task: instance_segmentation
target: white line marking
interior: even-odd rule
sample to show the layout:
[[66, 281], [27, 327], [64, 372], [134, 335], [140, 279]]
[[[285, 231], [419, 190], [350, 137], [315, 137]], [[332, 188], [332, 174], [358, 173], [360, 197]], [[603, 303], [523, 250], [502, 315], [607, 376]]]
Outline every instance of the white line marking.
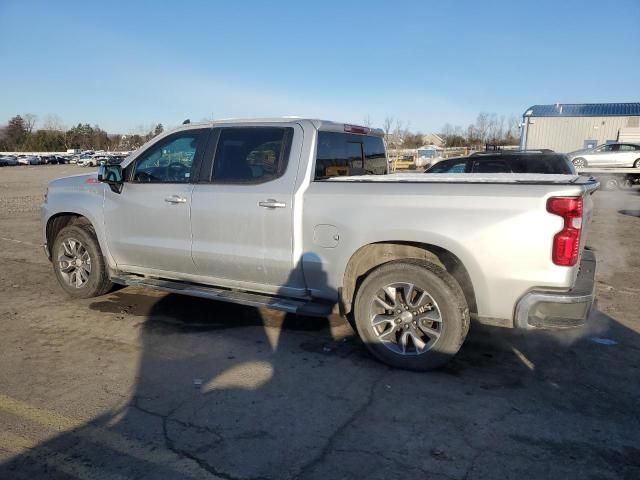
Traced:
[[2, 240], [20, 244], [23, 244], [35, 247], [41, 247], [41, 245], [36, 244], [29, 242], [19, 240], [10, 238], [2, 237], [0, 237], [0, 240]]

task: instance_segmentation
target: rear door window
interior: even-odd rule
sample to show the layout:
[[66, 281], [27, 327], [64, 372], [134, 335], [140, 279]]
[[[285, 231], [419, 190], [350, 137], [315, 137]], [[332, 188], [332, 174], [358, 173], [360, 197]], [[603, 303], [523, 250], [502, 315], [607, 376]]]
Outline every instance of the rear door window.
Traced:
[[479, 159], [481, 160], [474, 160], [472, 167], [472, 173], [510, 173], [511, 169], [504, 160], [499, 160]]
[[638, 147], [634, 145], [627, 144], [623, 144], [621, 145], [620, 146], [620, 151], [635, 151], [639, 149], [640, 147]]
[[379, 137], [336, 132], [327, 132], [319, 131], [318, 136], [318, 142], [316, 155], [315, 180], [321, 180], [336, 176], [375, 174], [385, 174], [387, 170], [387, 161], [383, 139]]
[[279, 177], [284, 173], [288, 159], [293, 131], [290, 127], [231, 127], [221, 129], [216, 148], [211, 179], [215, 183], [263, 183]]
[[565, 155], [542, 154], [538, 155], [534, 154], [527, 154], [525, 155], [511, 157], [507, 159], [514, 173], [531, 173], [554, 174], [572, 174], [574, 173], [568, 160]]

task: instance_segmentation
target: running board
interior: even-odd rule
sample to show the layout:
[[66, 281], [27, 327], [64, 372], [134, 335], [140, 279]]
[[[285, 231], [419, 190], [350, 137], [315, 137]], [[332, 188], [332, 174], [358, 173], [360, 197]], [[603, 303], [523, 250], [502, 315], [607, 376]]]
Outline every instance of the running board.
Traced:
[[202, 298], [256, 307], [260, 307], [283, 311], [299, 315], [316, 316], [329, 316], [333, 310], [333, 304], [316, 302], [299, 299], [292, 299], [262, 294], [231, 290], [203, 285], [133, 275], [117, 274], [110, 279], [114, 283], [127, 286], [141, 286], [159, 289], [164, 291]]

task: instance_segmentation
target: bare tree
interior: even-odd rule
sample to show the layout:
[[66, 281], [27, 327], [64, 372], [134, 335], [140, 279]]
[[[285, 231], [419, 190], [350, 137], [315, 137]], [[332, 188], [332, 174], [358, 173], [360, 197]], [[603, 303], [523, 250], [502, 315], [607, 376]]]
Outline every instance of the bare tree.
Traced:
[[27, 113], [22, 116], [24, 120], [26, 129], [27, 129], [28, 135], [32, 133], [38, 118], [36, 114]]
[[485, 142], [487, 139], [490, 127], [490, 115], [485, 112], [481, 112], [477, 117], [474, 127], [475, 133], [477, 137], [481, 142]]
[[458, 125], [454, 126], [448, 123], [442, 127], [441, 135], [445, 143], [443, 144], [447, 147], [461, 147], [467, 145], [467, 140], [464, 135], [462, 127]]
[[486, 141], [496, 144], [502, 143], [504, 124], [504, 117], [498, 118], [496, 113], [488, 114], [487, 134], [485, 140]]
[[43, 128], [44, 130], [61, 132], [65, 131], [65, 127], [62, 122], [61, 118], [55, 114], [49, 114], [44, 117], [43, 124]]
[[371, 117], [368, 113], [363, 120], [363, 125], [367, 127], [371, 127], [372, 125]]
[[506, 135], [505, 134], [507, 143], [517, 143], [518, 139], [520, 135], [520, 120], [518, 116], [511, 114], [507, 120]]
[[408, 132], [408, 131], [404, 126], [404, 122], [400, 120], [396, 120], [394, 129], [390, 136], [390, 142], [392, 146], [396, 148], [400, 148], [404, 142], [404, 140]]
[[383, 128], [385, 139], [386, 140], [388, 141], [390, 137], [392, 130], [394, 121], [393, 117], [388, 116], [384, 118], [383, 124]]

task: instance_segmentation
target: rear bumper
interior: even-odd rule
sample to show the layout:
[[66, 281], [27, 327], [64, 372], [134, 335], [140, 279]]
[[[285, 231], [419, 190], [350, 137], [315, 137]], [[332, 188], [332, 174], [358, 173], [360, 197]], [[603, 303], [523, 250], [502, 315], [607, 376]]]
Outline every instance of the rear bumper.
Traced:
[[584, 324], [594, 302], [596, 260], [595, 255], [591, 250], [584, 250], [582, 256], [578, 275], [574, 286], [569, 292], [548, 292], [532, 291], [523, 296], [517, 304], [514, 321], [514, 327], [527, 329], [536, 328], [565, 328], [578, 327]]

